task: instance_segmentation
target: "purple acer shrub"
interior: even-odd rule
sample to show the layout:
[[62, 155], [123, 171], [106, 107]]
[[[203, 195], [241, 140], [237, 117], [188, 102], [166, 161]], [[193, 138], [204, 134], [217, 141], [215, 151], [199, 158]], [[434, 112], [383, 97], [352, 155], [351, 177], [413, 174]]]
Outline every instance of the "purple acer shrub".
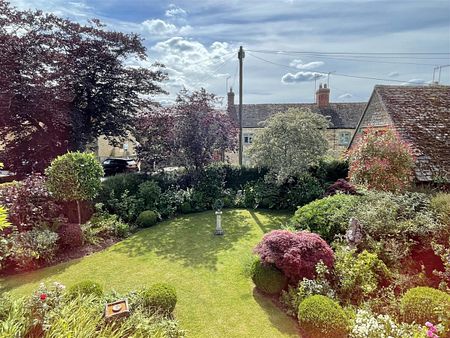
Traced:
[[355, 187], [345, 179], [338, 179], [336, 182], [329, 186], [325, 195], [328, 196], [333, 195], [337, 193], [341, 193], [354, 195], [358, 193]]
[[260, 257], [262, 262], [274, 265], [284, 273], [291, 283], [295, 283], [304, 278], [313, 278], [315, 274], [315, 265], [321, 261], [329, 268], [333, 267], [334, 259], [334, 253], [330, 247], [319, 235], [304, 231], [295, 233], [285, 230], [274, 230], [264, 236], [261, 242], [256, 246], [255, 251]]

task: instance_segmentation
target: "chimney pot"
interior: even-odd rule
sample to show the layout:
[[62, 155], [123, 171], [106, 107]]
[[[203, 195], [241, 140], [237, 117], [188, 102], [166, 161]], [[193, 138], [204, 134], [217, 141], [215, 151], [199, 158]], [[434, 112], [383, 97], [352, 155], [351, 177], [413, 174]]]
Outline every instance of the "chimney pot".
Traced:
[[316, 92], [316, 103], [319, 108], [325, 108], [329, 106], [329, 100], [330, 90], [325, 83], [322, 88], [322, 84], [320, 84], [319, 88]]

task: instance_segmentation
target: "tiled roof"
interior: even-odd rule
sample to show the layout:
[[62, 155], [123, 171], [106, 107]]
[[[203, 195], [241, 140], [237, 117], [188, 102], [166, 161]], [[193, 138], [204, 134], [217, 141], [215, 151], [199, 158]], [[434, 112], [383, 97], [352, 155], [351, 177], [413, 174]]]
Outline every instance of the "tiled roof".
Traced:
[[[367, 103], [330, 103], [329, 107], [325, 108], [320, 108], [315, 104], [306, 104], [243, 104], [243, 128], [255, 128], [260, 127], [260, 122], [264, 121], [274, 114], [281, 112], [286, 112], [289, 108], [306, 109], [310, 110], [328, 117], [332, 124], [332, 128], [356, 128], [356, 127]], [[236, 111], [239, 106], [235, 106]]]
[[423, 167], [423, 172], [417, 174], [421, 175], [422, 180], [426, 180], [431, 177], [431, 172], [450, 175], [450, 86], [435, 85], [429, 86], [389, 86], [377, 85], [374, 90], [379, 96], [386, 110], [391, 117], [395, 127], [405, 140], [410, 142], [416, 151], [416, 155], [427, 163], [428, 168]]

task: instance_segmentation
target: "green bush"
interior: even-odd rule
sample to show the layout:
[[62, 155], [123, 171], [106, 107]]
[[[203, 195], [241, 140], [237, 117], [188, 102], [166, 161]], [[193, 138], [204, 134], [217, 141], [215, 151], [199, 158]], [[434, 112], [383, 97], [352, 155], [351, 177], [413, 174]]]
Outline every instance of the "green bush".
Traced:
[[358, 198], [354, 196], [341, 194], [336, 194], [310, 203], [299, 208], [296, 212], [292, 220], [296, 228], [302, 230], [308, 230], [317, 233], [323, 238], [329, 242], [333, 241], [336, 235], [343, 234], [348, 227], [349, 220], [351, 215], [350, 211], [353, 209], [356, 204]]
[[419, 247], [423, 250], [431, 250], [431, 243], [433, 239], [442, 239], [442, 235], [446, 230], [446, 226], [436, 220], [430, 207], [430, 196], [418, 193], [395, 194], [387, 192], [368, 191], [360, 197], [357, 205], [354, 209], [352, 216], [360, 221], [364, 235], [357, 247], [361, 250], [366, 249], [377, 254], [388, 266], [396, 267], [400, 261], [410, 258], [412, 250]]
[[439, 193], [431, 199], [430, 206], [431, 208], [437, 216], [440, 221], [450, 227], [450, 194], [448, 193]]
[[57, 245], [58, 235], [54, 232], [44, 229], [34, 229], [30, 231], [21, 233], [15, 232], [10, 236], [7, 239], [9, 243], [9, 251], [8, 249], [9, 258], [14, 262], [17, 270], [30, 270], [36, 268], [41, 263], [47, 263], [52, 260], [57, 250]]
[[313, 176], [317, 178], [325, 185], [329, 185], [335, 182], [339, 179], [347, 178], [348, 174], [349, 165], [347, 161], [343, 161], [334, 159], [324, 159], [319, 162], [319, 164], [310, 168], [310, 171]]
[[149, 210], [148, 210], [141, 212], [136, 221], [136, 224], [140, 227], [150, 227], [156, 224], [158, 220], [158, 216], [157, 212]]
[[358, 304], [375, 293], [383, 282], [389, 279], [390, 273], [385, 264], [380, 260], [376, 254], [371, 253], [364, 251], [358, 254], [353, 250], [343, 247], [339, 247], [335, 253], [335, 274], [339, 282], [338, 293], [342, 301]]
[[287, 279], [282, 272], [273, 266], [267, 266], [262, 264], [259, 258], [253, 262], [250, 272], [252, 280], [257, 288], [261, 291], [268, 294], [278, 294], [286, 287], [287, 283]]
[[427, 287], [416, 287], [407, 291], [403, 296], [401, 300], [401, 310], [403, 315], [403, 319], [407, 322], [415, 322], [418, 324], [423, 325], [428, 321], [434, 324], [441, 322], [448, 322], [450, 319], [450, 295], [439, 290]]
[[[100, 207], [98, 212], [92, 217], [90, 221], [83, 225], [82, 224], [82, 228], [85, 240], [91, 244], [98, 244], [99, 241], [110, 238], [114, 237], [119, 238], [123, 238], [127, 237], [130, 232], [130, 226], [126, 223], [122, 222], [120, 218], [116, 215], [112, 215], [105, 212]], [[96, 208], [97, 207], [101, 204], [97, 204]]]
[[68, 297], [71, 299], [81, 296], [87, 296], [91, 295], [99, 298], [103, 296], [103, 290], [102, 286], [98, 283], [90, 280], [85, 280], [75, 284], [70, 287], [67, 293]]
[[202, 200], [204, 204], [206, 209], [211, 209], [214, 201], [222, 197], [223, 191], [225, 187], [225, 171], [224, 167], [220, 164], [211, 164], [201, 171], [194, 173], [194, 180], [195, 182], [193, 187], [195, 192], [202, 194]]
[[284, 208], [294, 210], [298, 207], [309, 203], [323, 196], [324, 190], [319, 180], [311, 175], [309, 174], [305, 174], [293, 180], [295, 181], [288, 186], [286, 194], [286, 201], [284, 204]]
[[187, 202], [183, 202], [181, 206], [181, 211], [183, 214], [187, 214], [192, 212], [192, 207], [190, 203], [190, 202], [185, 201]]
[[292, 316], [297, 316], [299, 306], [302, 301], [308, 297], [314, 295], [322, 295], [335, 299], [335, 293], [329, 281], [329, 269], [323, 262], [319, 262], [316, 266], [316, 275], [314, 279], [310, 279], [304, 278], [299, 282], [297, 287], [289, 286], [287, 290], [283, 290], [279, 300], [284, 306], [287, 313]]
[[155, 311], [160, 311], [164, 313], [172, 313], [175, 307], [177, 302], [177, 298], [176, 291], [174, 287], [168, 284], [163, 283], [159, 283], [153, 285], [146, 289], [142, 292], [143, 304], [146, 308]]
[[334, 338], [347, 337], [349, 326], [349, 321], [344, 311], [339, 304], [326, 296], [318, 295], [308, 297], [300, 303], [298, 313], [298, 318], [301, 331], [305, 333], [307, 337], [314, 338]]
[[115, 198], [119, 198], [126, 190], [131, 195], [136, 195], [139, 190], [139, 186], [149, 178], [146, 175], [138, 173], [125, 173], [123, 174], [118, 174], [107, 178], [102, 182], [102, 186], [98, 196], [97, 200], [107, 206], [109, 200], [112, 194]]
[[143, 202], [138, 198], [134, 195], [131, 195], [126, 189], [120, 197], [116, 197], [112, 191], [110, 198], [105, 205], [106, 209], [113, 214], [117, 215], [118, 217], [126, 222], [133, 223], [141, 212], [143, 211]]
[[155, 181], [147, 181], [140, 184], [138, 190], [137, 197], [143, 201], [143, 207], [148, 210], [156, 210], [159, 201], [161, 196], [161, 189]]

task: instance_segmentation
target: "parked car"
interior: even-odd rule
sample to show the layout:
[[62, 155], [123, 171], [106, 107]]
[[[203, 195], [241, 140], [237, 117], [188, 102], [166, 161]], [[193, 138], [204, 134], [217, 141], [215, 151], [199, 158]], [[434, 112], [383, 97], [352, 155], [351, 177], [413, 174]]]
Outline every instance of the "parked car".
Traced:
[[103, 168], [105, 173], [105, 176], [114, 175], [120, 173], [134, 172], [138, 171], [138, 167], [137, 162], [133, 159], [124, 159], [110, 158], [106, 158], [102, 163]]

